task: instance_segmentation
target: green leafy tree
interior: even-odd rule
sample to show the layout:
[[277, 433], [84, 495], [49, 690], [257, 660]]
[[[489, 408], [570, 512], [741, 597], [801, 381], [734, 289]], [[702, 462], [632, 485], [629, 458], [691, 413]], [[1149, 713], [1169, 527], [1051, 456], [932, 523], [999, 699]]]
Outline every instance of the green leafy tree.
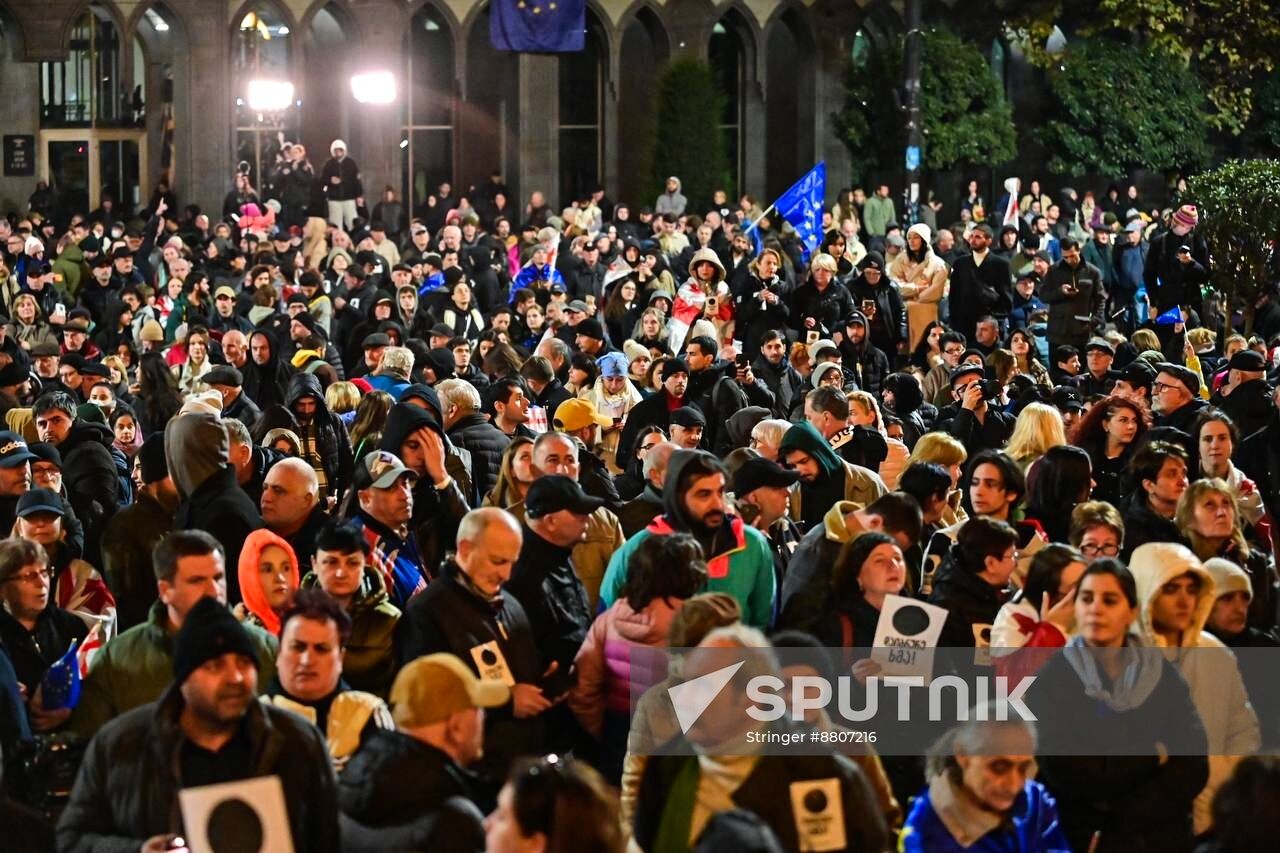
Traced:
[[1120, 35], [1189, 66], [1201, 80], [1212, 108], [1208, 120], [1213, 127], [1239, 135], [1253, 110], [1255, 81], [1272, 73], [1280, 62], [1280, 2], [1276, 0], [1030, 0], [1009, 20], [1009, 28], [1023, 35], [1023, 47], [1030, 59], [1048, 67], [1057, 59], [1045, 53], [1045, 41], [1056, 24], [1085, 36]]
[[682, 57], [671, 62], [659, 78], [655, 95], [655, 125], [649, 171], [650, 198], [663, 192], [666, 176], [679, 175], [691, 211], [708, 209], [715, 189], [731, 189], [728, 147], [720, 125], [726, 106], [726, 97], [718, 88], [713, 70], [706, 62]]
[[[964, 163], [1001, 163], [1013, 158], [1017, 146], [1011, 106], [1006, 102], [982, 52], [947, 29], [937, 28], [925, 32], [922, 51], [921, 110], [924, 138], [922, 160], [927, 169], [945, 170]], [[837, 133], [852, 155], [856, 177], [864, 180], [876, 173], [900, 167], [906, 142], [905, 121], [891, 90], [903, 80], [902, 45], [898, 43], [870, 51], [862, 61], [847, 65], [845, 108], [833, 116]]]
[[1070, 45], [1048, 77], [1056, 118], [1045, 123], [1038, 136], [1050, 151], [1049, 170], [1063, 174], [1094, 172], [1119, 177], [1139, 167], [1155, 171], [1202, 166], [1211, 154], [1206, 139], [1209, 132], [1204, 95], [1194, 74], [1182, 63], [1166, 54], [1097, 39]]
[[1243, 302], [1246, 333], [1253, 331], [1254, 304], [1262, 288], [1269, 283], [1271, 274], [1269, 267], [1275, 239], [1280, 232], [1280, 160], [1232, 160], [1216, 169], [1192, 177], [1188, 182], [1188, 202], [1198, 205], [1200, 217], [1197, 229], [1206, 239], [1212, 260], [1210, 282], [1218, 291]]

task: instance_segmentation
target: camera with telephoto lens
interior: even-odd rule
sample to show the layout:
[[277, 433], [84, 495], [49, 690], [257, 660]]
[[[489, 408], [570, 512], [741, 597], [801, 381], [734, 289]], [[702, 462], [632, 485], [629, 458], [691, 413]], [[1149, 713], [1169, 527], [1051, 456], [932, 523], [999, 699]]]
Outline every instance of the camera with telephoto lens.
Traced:
[[993, 379], [984, 380], [979, 383], [982, 391], [983, 399], [987, 401], [995, 401], [999, 399], [1003, 391], [1003, 385], [999, 380]]

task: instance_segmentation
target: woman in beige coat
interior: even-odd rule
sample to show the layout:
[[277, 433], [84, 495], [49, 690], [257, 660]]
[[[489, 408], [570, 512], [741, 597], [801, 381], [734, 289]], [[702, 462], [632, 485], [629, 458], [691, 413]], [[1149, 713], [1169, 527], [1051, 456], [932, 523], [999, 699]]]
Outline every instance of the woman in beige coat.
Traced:
[[888, 271], [889, 277], [898, 287], [907, 309], [908, 323], [908, 351], [913, 351], [928, 325], [939, 318], [938, 304], [947, 292], [949, 273], [946, 263], [934, 253], [931, 247], [931, 232], [927, 225], [919, 223], [909, 228], [907, 236], [907, 250], [900, 253], [891, 264]]

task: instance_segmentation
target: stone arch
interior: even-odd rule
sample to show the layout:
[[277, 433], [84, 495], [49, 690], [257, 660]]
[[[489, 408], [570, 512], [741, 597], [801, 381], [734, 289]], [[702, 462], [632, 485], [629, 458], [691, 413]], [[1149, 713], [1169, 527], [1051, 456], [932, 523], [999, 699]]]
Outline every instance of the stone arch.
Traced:
[[771, 199], [781, 194], [816, 161], [814, 130], [815, 91], [817, 75], [816, 43], [806, 10], [799, 3], [789, 2], [779, 6], [765, 25], [763, 35], [766, 90], [765, 97], [765, 126], [774, 130], [786, 128], [787, 132], [772, 132], [765, 135], [766, 149], [765, 195]]
[[616, 58], [619, 70], [617, 78], [618, 103], [616, 131], [618, 157], [617, 184], [609, 188], [617, 192], [617, 199], [639, 204], [646, 185], [650, 164], [650, 143], [653, 119], [653, 81], [672, 54], [671, 36], [656, 9], [645, 0], [641, 0], [625, 13], [619, 23], [619, 50]]

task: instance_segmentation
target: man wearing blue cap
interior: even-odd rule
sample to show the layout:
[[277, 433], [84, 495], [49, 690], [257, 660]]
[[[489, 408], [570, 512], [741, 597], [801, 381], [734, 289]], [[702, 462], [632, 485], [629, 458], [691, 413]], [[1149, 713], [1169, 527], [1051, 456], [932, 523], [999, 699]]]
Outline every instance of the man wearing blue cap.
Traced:
[[0, 431], [0, 529], [7, 531], [12, 530], [14, 524], [17, 501], [31, 486], [30, 461], [38, 458], [30, 450], [25, 440], [13, 431]]

